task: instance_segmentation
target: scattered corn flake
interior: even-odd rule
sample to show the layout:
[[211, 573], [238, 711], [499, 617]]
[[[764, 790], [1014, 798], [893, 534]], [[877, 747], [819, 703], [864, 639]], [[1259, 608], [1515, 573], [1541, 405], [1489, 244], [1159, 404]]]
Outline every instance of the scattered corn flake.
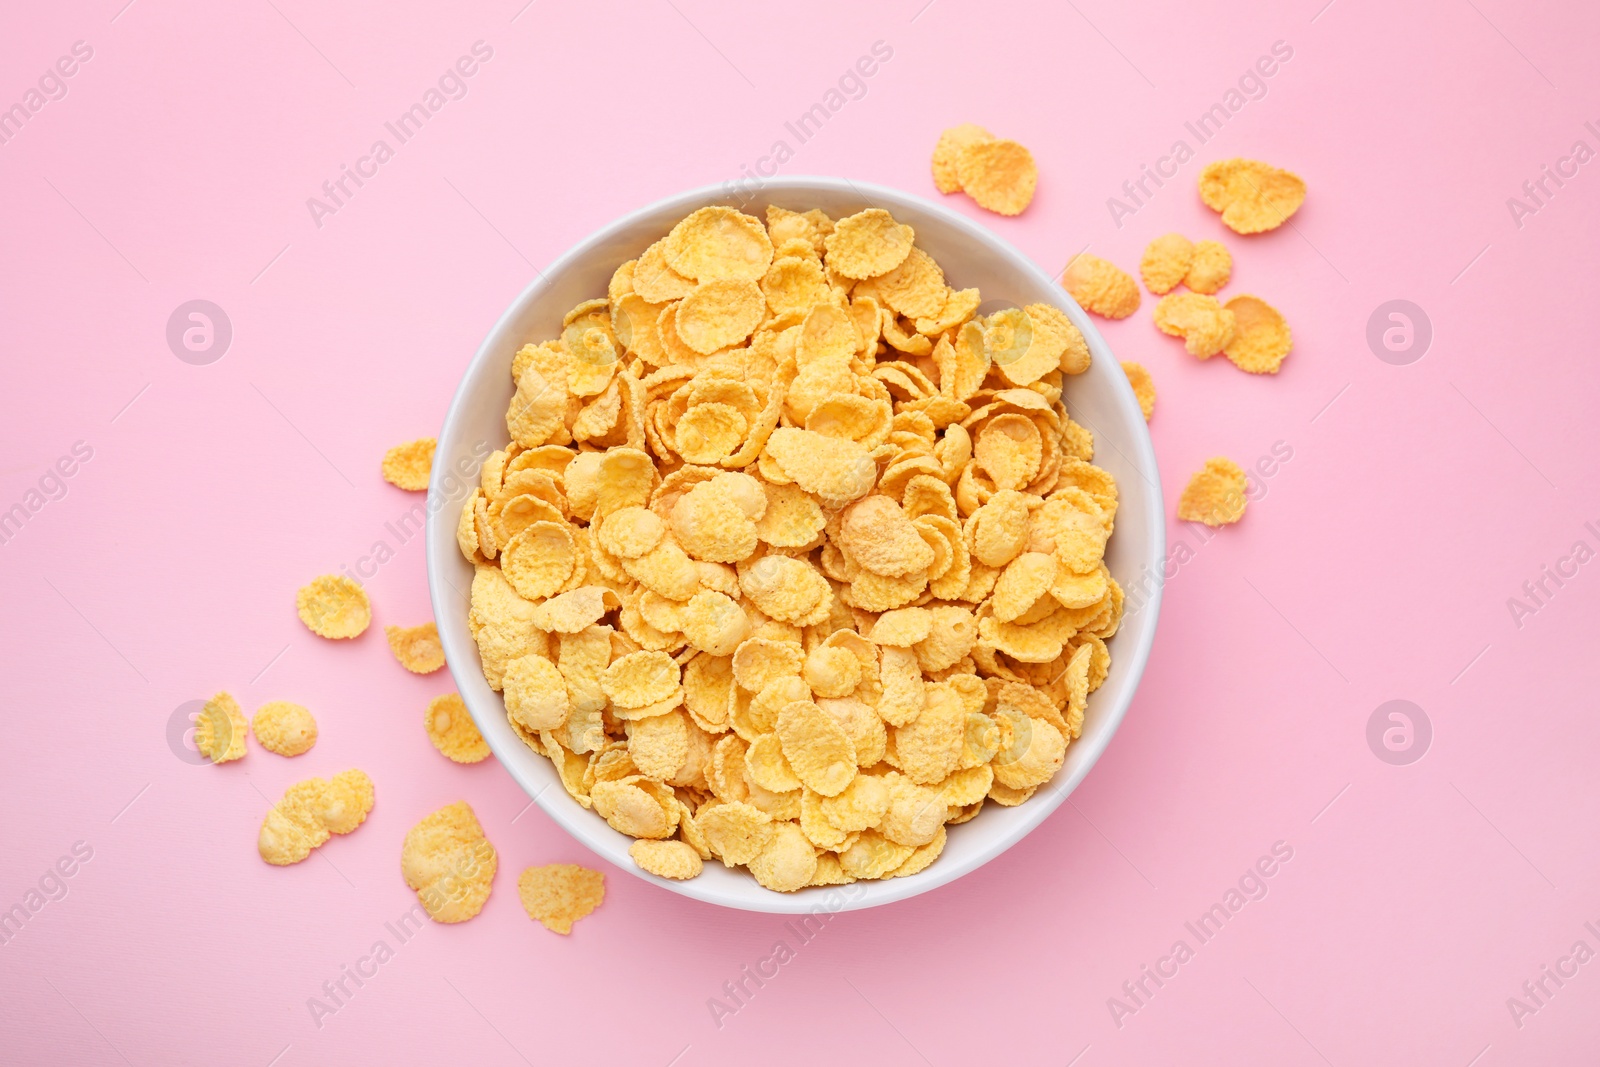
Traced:
[[1183, 279], [1183, 284], [1192, 291], [1204, 294], [1213, 294], [1226, 285], [1231, 276], [1232, 258], [1225, 246], [1215, 240], [1200, 240], [1193, 245], [1193, 256], [1188, 272]]
[[1184, 338], [1186, 351], [1205, 360], [1222, 351], [1235, 335], [1236, 327], [1234, 312], [1220, 305], [1213, 296], [1194, 293], [1174, 293], [1163, 297], [1158, 303], [1154, 312], [1155, 325], [1164, 333]]
[[948, 194], [961, 191], [962, 187], [958, 171], [958, 161], [961, 153], [966, 147], [993, 139], [992, 135], [983, 127], [967, 123], [943, 131], [935, 147], [932, 158], [932, 169], [935, 185], [941, 193]]
[[1212, 457], [1190, 480], [1180, 497], [1177, 509], [1178, 518], [1214, 526], [1237, 522], [1243, 516], [1247, 502], [1247, 480], [1243, 469], [1227, 457]]
[[[251, 720], [251, 729], [258, 743], [270, 752], [287, 757], [297, 756], [311, 749], [317, 740], [318, 732], [316, 721], [308, 709], [298, 704], [285, 701], [271, 701], [258, 708]], [[199, 734], [197, 722], [197, 739]]]
[[463, 922], [477, 915], [488, 899], [497, 867], [497, 854], [467, 802], [455, 802], [425, 817], [405, 835], [401, 857], [402, 874], [408, 886], [417, 893], [420, 903], [434, 921], [442, 923]]
[[1154, 239], [1146, 248], [1140, 260], [1140, 273], [1146, 287], [1155, 295], [1165, 294], [1184, 281], [1190, 270], [1195, 254], [1195, 245], [1181, 234], [1169, 233]]
[[1086, 253], [1073, 257], [1062, 275], [1062, 285], [1080, 306], [1086, 310], [1106, 318], [1119, 319], [1128, 317], [1139, 307], [1141, 299], [1138, 287], [1131, 276], [1105, 259]]
[[1227, 358], [1242, 370], [1257, 374], [1276, 374], [1292, 346], [1292, 338], [1286, 321], [1281, 313], [1261, 299], [1250, 295], [1232, 297], [1225, 306], [1235, 317], [1235, 333], [1223, 349]]
[[391, 625], [385, 628], [388, 644], [397, 661], [410, 672], [421, 674], [431, 673], [441, 668], [445, 661], [436, 626], [433, 620], [419, 626], [406, 628]]
[[676, 880], [690, 879], [699, 875], [703, 868], [702, 858], [694, 848], [682, 841], [637, 840], [630, 846], [629, 853], [635, 864], [648, 873], [661, 877]]
[[470, 716], [460, 695], [456, 693], [447, 693], [437, 697], [428, 704], [425, 725], [430, 740], [438, 751], [454, 762], [468, 764], [482, 762], [490, 753], [490, 749]]
[[596, 910], [603, 901], [605, 893], [603, 873], [573, 864], [553, 864], [526, 868], [518, 878], [519, 897], [528, 916], [556, 934], [569, 935], [574, 924]]
[[333, 834], [348, 834], [361, 825], [375, 802], [371, 780], [361, 770], [348, 770], [335, 775], [330, 779], [312, 778], [290, 786], [283, 798], [267, 812], [258, 836], [258, 852], [267, 863], [282, 866], [301, 862]]
[[219, 692], [206, 702], [195, 718], [193, 740], [196, 748], [215, 764], [236, 760], [246, 755], [246, 738], [250, 728], [235, 698], [225, 691]]
[[1122, 361], [1122, 367], [1137, 399], [1144, 418], [1148, 422], [1152, 416], [1156, 400], [1156, 393], [1153, 380], [1148, 370], [1141, 364], [1131, 361]]
[[425, 491], [428, 487], [430, 473], [437, 442], [435, 438], [422, 438], [393, 447], [386, 452], [382, 465], [383, 478], [392, 484], [406, 491]]
[[1256, 160], [1235, 158], [1213, 162], [1205, 167], [1199, 178], [1200, 196], [1207, 206], [1220, 213], [1225, 225], [1239, 234], [1252, 234], [1276, 229], [1298, 210], [1307, 195], [1305, 181], [1295, 174]]
[[1031, 152], [1016, 141], [992, 139], [970, 142], [958, 151], [956, 159], [957, 176], [962, 188], [979, 206], [1001, 215], [1013, 216], [1021, 213], [1032, 200], [1038, 180], [1038, 169]]
[[371, 607], [365, 592], [357, 582], [343, 575], [322, 575], [298, 590], [296, 600], [299, 618], [312, 632], [329, 639], [353, 638], [363, 633], [371, 621]]

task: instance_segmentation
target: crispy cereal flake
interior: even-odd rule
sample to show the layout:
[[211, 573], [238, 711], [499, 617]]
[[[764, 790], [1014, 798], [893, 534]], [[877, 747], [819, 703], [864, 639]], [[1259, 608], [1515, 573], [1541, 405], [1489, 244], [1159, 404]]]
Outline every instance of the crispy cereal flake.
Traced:
[[1152, 377], [1147, 369], [1141, 364], [1131, 361], [1123, 361], [1121, 365], [1132, 387], [1146, 421], [1148, 422], [1152, 416], [1156, 400], [1156, 392]]
[[1201, 522], [1211, 527], [1237, 522], [1243, 516], [1247, 502], [1247, 480], [1243, 469], [1227, 457], [1215, 457], [1206, 461], [1204, 467], [1192, 477], [1181, 496], [1177, 508], [1177, 517], [1183, 520]]
[[1020, 214], [1032, 200], [1038, 179], [1037, 166], [1030, 151], [1016, 141], [991, 139], [967, 144], [957, 155], [957, 176], [964, 191], [983, 208], [1008, 217]]
[[1276, 229], [1289, 219], [1305, 201], [1306, 189], [1304, 180], [1292, 173], [1259, 161], [1237, 158], [1210, 163], [1204, 168], [1199, 179], [1200, 195], [1207, 206], [1220, 213], [1225, 225], [1239, 234], [1252, 234]]
[[1242, 295], [1230, 299], [1224, 307], [1235, 316], [1235, 334], [1224, 347], [1224, 355], [1240, 369], [1255, 374], [1277, 374], [1292, 345], [1290, 330], [1282, 314], [1264, 301], [1254, 296]]
[[435, 748], [442, 754], [456, 763], [471, 764], [480, 762], [490, 754], [490, 749], [470, 716], [461, 697], [456, 693], [447, 693], [435, 698], [427, 707], [425, 724], [427, 733]]
[[1113, 319], [1127, 318], [1139, 307], [1141, 297], [1137, 286], [1132, 277], [1108, 261], [1087, 253], [1076, 255], [1070, 262], [1062, 275], [1062, 285], [1084, 309], [1100, 316]]
[[219, 692], [209, 700], [195, 717], [193, 740], [196, 748], [215, 764], [236, 760], [246, 755], [246, 739], [249, 727], [235, 698], [227, 692]]
[[497, 867], [497, 855], [468, 803], [458, 801], [427, 816], [407, 833], [402, 846], [401, 864], [403, 877], [431, 918], [438, 923], [463, 922], [477, 915], [488, 899]]
[[285, 701], [271, 701], [258, 708], [251, 720], [251, 729], [258, 743], [267, 750], [282, 756], [293, 757], [309, 751], [315, 743], [318, 735], [317, 723], [309, 710], [298, 704]]
[[410, 672], [421, 674], [430, 673], [439, 669], [444, 665], [444, 658], [435, 622], [430, 621], [415, 627], [386, 626], [385, 631], [389, 646], [397, 661]]
[[384, 479], [399, 488], [410, 491], [424, 491], [428, 488], [430, 473], [437, 442], [435, 438], [421, 438], [389, 449], [383, 458], [382, 471]]
[[322, 575], [297, 591], [296, 604], [300, 619], [312, 632], [329, 639], [354, 638], [364, 632], [371, 620], [370, 604], [365, 592], [357, 582], [342, 575]]

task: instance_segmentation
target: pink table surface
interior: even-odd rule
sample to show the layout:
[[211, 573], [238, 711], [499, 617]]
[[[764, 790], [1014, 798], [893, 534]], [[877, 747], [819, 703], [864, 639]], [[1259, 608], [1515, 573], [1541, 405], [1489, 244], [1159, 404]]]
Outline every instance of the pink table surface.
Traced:
[[[4, 738], [0, 753], [0, 907], [27, 915], [0, 947], [0, 1048], [7, 1063], [258, 1064], [454, 1062], [962, 1064], [996, 1056], [1024, 1064], [1571, 1064], [1600, 1054], [1600, 888], [1596, 611], [1600, 596], [1595, 280], [1600, 196], [1600, 15], [1592, 5], [1352, 0], [1201, 4], [823, 3], [788, 9], [697, 0], [321, 5], [298, 0], [78, 0], [15, 12], [0, 40], [0, 105], [38, 103], [0, 147], [6, 229], [1, 267], [0, 509], [24, 506], [0, 547]], [[1033, 207], [1011, 220], [947, 199], [1055, 270], [1085, 245], [1131, 269], [1146, 241], [1169, 230], [1225, 240], [1237, 259], [1231, 293], [1259, 292], [1293, 323], [1296, 348], [1278, 377], [1191, 359], [1141, 313], [1103, 328], [1119, 355], [1148, 365], [1161, 391], [1152, 430], [1169, 504], [1205, 457], [1289, 453], [1236, 526], [1211, 539], [1173, 519], [1174, 568], [1151, 666], [1119, 736], [1080, 791], [1022, 845], [958, 883], [904, 904], [837, 917], [805, 941], [779, 918], [699, 906], [609, 868], [605, 905], [564, 939], [529, 921], [515, 899], [516, 874], [531, 863], [597, 861], [550, 822], [493, 762], [458, 768], [429, 747], [420, 713], [448, 676], [410, 677], [392, 661], [380, 627], [428, 618], [422, 545], [393, 526], [417, 501], [377, 477], [384, 448], [437, 430], [460, 372], [495, 317], [543, 264], [614, 216], [679, 189], [737, 178], [786, 141], [785, 173], [844, 174], [935, 197], [926, 161], [942, 126], [974, 120], [1032, 147], [1042, 175]], [[388, 926], [415, 902], [397, 869], [402, 834], [424, 814], [458, 798], [472, 803], [501, 856], [493, 897], [475, 921], [397, 938]], [[307, 703], [323, 729], [314, 752], [290, 762], [259, 750], [223, 769], [183, 762], [166, 743], [173, 710], [224, 687], [250, 710], [270, 698]], [[291, 781], [358, 765], [372, 774], [379, 799], [367, 825], [292, 869], [266, 867], [253, 849], [261, 814]], [[1311, 195], [1291, 227], [1247, 240], [1227, 233], [1194, 193], [1203, 163], [1240, 154], [1268, 159], [1305, 175]], [[313, 575], [347, 566], [368, 573], [376, 625], [352, 645], [319, 641], [294, 618], [293, 589]], [[178, 360], [164, 338], [169, 315], [193, 298], [225, 309], [232, 345], [206, 366]], [[1413, 701], [1432, 726], [1424, 758], [1396, 766], [1368, 746], [1368, 718], [1388, 700]], [[1423, 309], [1433, 341], [1386, 363], [1367, 342], [1369, 317], [1397, 298]], [[493, 52], [406, 144], [384, 130], [478, 42]], [[876, 45], [891, 54], [804, 144], [787, 128]], [[383, 137], [395, 151], [336, 212], [314, 220], [306, 202]], [[1136, 204], [1121, 189], [1182, 139], [1196, 155]], [[1205, 940], [1189, 927], [1240, 882], [1252, 896]], [[1203, 145], [1187, 125], [1220, 101], [1228, 118]], [[746, 977], [783, 941], [790, 953], [760, 987]], [[359, 965], [371, 975], [333, 1002], [323, 988]], [[1277, 48], [1271, 78], [1243, 77]]]

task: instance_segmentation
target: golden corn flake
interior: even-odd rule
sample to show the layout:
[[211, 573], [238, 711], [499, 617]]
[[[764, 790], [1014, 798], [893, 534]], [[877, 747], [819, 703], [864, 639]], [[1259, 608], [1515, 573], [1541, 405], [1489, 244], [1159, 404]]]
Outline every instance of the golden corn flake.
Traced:
[[574, 924], [592, 913], [604, 900], [604, 875], [600, 872], [572, 864], [552, 864], [524, 869], [518, 880], [519, 897], [527, 914], [553, 932], [564, 935], [570, 934]]
[[437, 442], [435, 438], [422, 438], [397, 446], [386, 451], [382, 465], [382, 473], [385, 480], [405, 491], [425, 491], [428, 487], [430, 473]]
[[1131, 361], [1123, 361], [1121, 365], [1138, 401], [1145, 420], [1150, 421], [1156, 401], [1156, 394], [1153, 380], [1148, 370], [1141, 364]]
[[318, 732], [316, 721], [308, 709], [298, 704], [285, 701], [272, 701], [258, 708], [251, 720], [251, 729], [262, 748], [282, 756], [293, 757], [310, 750], [317, 740]]
[[1106, 318], [1119, 319], [1129, 317], [1139, 306], [1141, 299], [1138, 287], [1131, 276], [1105, 259], [1085, 253], [1076, 256], [1070, 261], [1062, 276], [1062, 285], [1080, 306], [1086, 310]]
[[1182, 282], [1189, 272], [1195, 253], [1195, 247], [1186, 237], [1176, 233], [1169, 233], [1155, 239], [1146, 248], [1140, 260], [1140, 273], [1146, 287], [1153, 293], [1158, 295], [1165, 294]]
[[743, 342], [763, 319], [767, 309], [764, 294], [754, 281], [723, 278], [702, 283], [679, 303], [675, 324], [679, 336], [687, 346], [702, 354], [709, 354], [725, 347]]
[[727, 207], [712, 206], [699, 209], [678, 223], [666, 238], [664, 252], [668, 265], [680, 275], [702, 283], [723, 279], [755, 282], [766, 274], [773, 256], [773, 247], [765, 227], [759, 220]]
[[[1093, 462], [1093, 434], [1068, 416], [1064, 394], [1092, 358], [1072, 315], [1049, 303], [986, 309], [979, 289], [950, 290], [941, 265], [888, 212], [870, 208], [841, 219], [771, 205], [762, 220], [722, 206], [698, 210], [613, 273], [606, 289], [568, 311], [559, 334], [516, 351], [505, 448], [490, 455], [463, 506], [456, 542], [475, 570], [467, 617], [484, 673], [519, 738], [553, 762], [568, 794], [630, 839], [640, 870], [687, 879], [714, 857], [776, 892], [918, 873], [938, 858], [949, 826], [969, 821], [985, 803], [1021, 804], [1055, 772], [1084, 721], [1089, 694], [1106, 676], [1123, 597], [1102, 562], [1117, 510], [1116, 482]], [[951, 131], [939, 148], [940, 187], [957, 182], [991, 210], [1021, 211], [1035, 176], [1025, 150], [974, 129]], [[407, 857], [408, 880], [436, 891], [430, 914], [468, 918], [489, 891], [481, 871], [456, 875], [425, 856], [493, 853], [465, 808], [431, 817]], [[275, 819], [273, 849], [303, 856], [324, 836], [359, 819], [361, 800], [312, 783], [296, 788]], [[453, 693], [429, 705], [429, 738], [452, 760], [486, 759], [487, 746]], [[1088, 256], [1075, 265], [1081, 300], [1099, 313], [1127, 314], [1140, 298], [1131, 278]]]
[[193, 738], [196, 749], [209, 758], [214, 764], [236, 760], [246, 755], [246, 739], [249, 727], [235, 698], [227, 692], [219, 692], [206, 702], [195, 718]]
[[490, 895], [498, 857], [469, 805], [458, 801], [427, 816], [407, 833], [402, 846], [402, 873], [407, 885], [417, 893], [420, 903], [434, 921], [447, 924], [466, 921], [479, 913]]
[[979, 206], [1001, 215], [1013, 216], [1022, 212], [1032, 200], [1038, 180], [1037, 166], [1030, 151], [1016, 141], [991, 139], [970, 142], [958, 152], [956, 162], [957, 176], [962, 188]]
[[1254, 296], [1242, 295], [1229, 300], [1225, 306], [1235, 317], [1235, 333], [1223, 349], [1227, 358], [1242, 370], [1252, 373], [1277, 374], [1292, 345], [1290, 330], [1282, 314], [1264, 301]]
[[469, 714], [459, 693], [447, 693], [432, 700], [427, 709], [425, 725], [429, 738], [438, 751], [454, 762], [468, 764], [479, 763], [490, 754], [490, 749]]
[[386, 626], [385, 631], [389, 646], [397, 661], [410, 672], [421, 674], [430, 673], [439, 669], [444, 665], [444, 658], [435, 623], [431, 621], [418, 626], [406, 628], [395, 626]]
[[694, 848], [682, 841], [637, 840], [630, 846], [629, 853], [635, 864], [648, 873], [661, 877], [676, 880], [683, 880], [697, 877], [703, 869], [702, 858]]
[[1304, 180], [1292, 173], [1259, 161], [1237, 158], [1210, 163], [1204, 168], [1199, 179], [1200, 196], [1207, 206], [1220, 213], [1225, 225], [1239, 234], [1252, 234], [1276, 229], [1289, 219], [1305, 201], [1306, 189]]
[[1192, 291], [1204, 294], [1213, 294], [1226, 285], [1231, 276], [1232, 258], [1225, 246], [1215, 240], [1202, 240], [1194, 243], [1193, 255], [1188, 272], [1183, 279], [1183, 284]]
[[357, 582], [342, 575], [322, 575], [297, 591], [296, 601], [299, 618], [312, 632], [329, 639], [353, 638], [363, 633], [371, 621], [371, 607], [365, 592]]
[[267, 812], [258, 836], [258, 851], [265, 862], [281, 866], [301, 862], [333, 834], [348, 834], [362, 824], [374, 804], [374, 791], [369, 777], [358, 769], [335, 774], [332, 779], [312, 778], [289, 787], [283, 798]]
[[1218, 303], [1214, 297], [1195, 293], [1174, 293], [1163, 297], [1158, 303], [1154, 313], [1155, 324], [1163, 333], [1184, 338], [1186, 350], [1201, 359], [1206, 359], [1224, 350], [1234, 337], [1236, 330], [1235, 314]]
[[837, 221], [833, 231], [824, 241], [829, 266], [844, 277], [855, 279], [870, 278], [887, 273], [900, 265], [910, 253], [915, 234], [913, 228], [896, 222], [889, 212], [876, 208], [870, 208]]
[[1177, 509], [1178, 518], [1214, 526], [1237, 522], [1243, 516], [1247, 502], [1247, 480], [1243, 469], [1227, 457], [1215, 457], [1206, 461], [1204, 467], [1192, 477], [1180, 497]]
[[787, 705], [779, 712], [776, 728], [783, 752], [795, 774], [807, 787], [824, 796], [834, 796], [843, 790], [856, 775], [857, 767], [854, 745], [840, 723], [810, 701], [796, 701]]
[[933, 152], [932, 169], [935, 185], [941, 193], [949, 194], [962, 190], [958, 169], [958, 162], [962, 151], [971, 145], [992, 140], [992, 135], [979, 125], [967, 123], [943, 131]]

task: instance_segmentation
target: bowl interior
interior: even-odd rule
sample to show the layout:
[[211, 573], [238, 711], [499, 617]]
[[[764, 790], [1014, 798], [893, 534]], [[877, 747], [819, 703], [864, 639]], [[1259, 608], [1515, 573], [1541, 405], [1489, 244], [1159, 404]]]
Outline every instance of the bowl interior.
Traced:
[[[615, 865], [680, 894], [720, 905], [765, 912], [796, 913], [861, 909], [917, 895], [973, 870], [1014, 844], [1056, 809], [1097, 760], [1123, 717], [1148, 657], [1158, 614], [1165, 527], [1158, 473], [1145, 421], [1119, 364], [1086, 314], [1031, 260], [981, 226], [949, 210], [900, 191], [841, 179], [793, 177], [772, 180], [751, 194], [709, 186], [662, 201], [608, 225], [556, 261], [516, 300], [488, 334], [458, 388], [439, 438], [428, 503], [427, 564], [433, 608], [443, 648], [460, 693], [496, 757], [545, 812], [580, 841]], [[514, 392], [509, 366], [520, 345], [558, 336], [563, 314], [581, 301], [604, 295], [616, 266], [637, 256], [693, 209], [716, 202], [762, 217], [769, 203], [799, 211], [818, 207], [835, 218], [877, 205], [915, 229], [917, 243], [943, 267], [953, 288], [980, 287], [986, 308], [1044, 302], [1063, 308], [1086, 337], [1093, 357], [1089, 371], [1067, 381], [1065, 402], [1073, 418], [1094, 431], [1097, 463], [1115, 476], [1121, 493], [1116, 528], [1105, 555], [1108, 568], [1127, 593], [1127, 609], [1119, 631], [1109, 644], [1113, 660], [1108, 678], [1089, 699], [1082, 736], [1069, 747], [1064, 768], [1027, 803], [1009, 809], [991, 803], [971, 822], [951, 828], [943, 855], [917, 876], [781, 894], [764, 889], [744, 871], [708, 863], [701, 877], [676, 883], [640, 872], [626, 852], [632, 841], [568, 796], [548, 759], [529, 750], [510, 728], [500, 694], [487, 687], [466, 618], [472, 571], [454, 542], [457, 517], [483, 459], [508, 440], [504, 414]]]

